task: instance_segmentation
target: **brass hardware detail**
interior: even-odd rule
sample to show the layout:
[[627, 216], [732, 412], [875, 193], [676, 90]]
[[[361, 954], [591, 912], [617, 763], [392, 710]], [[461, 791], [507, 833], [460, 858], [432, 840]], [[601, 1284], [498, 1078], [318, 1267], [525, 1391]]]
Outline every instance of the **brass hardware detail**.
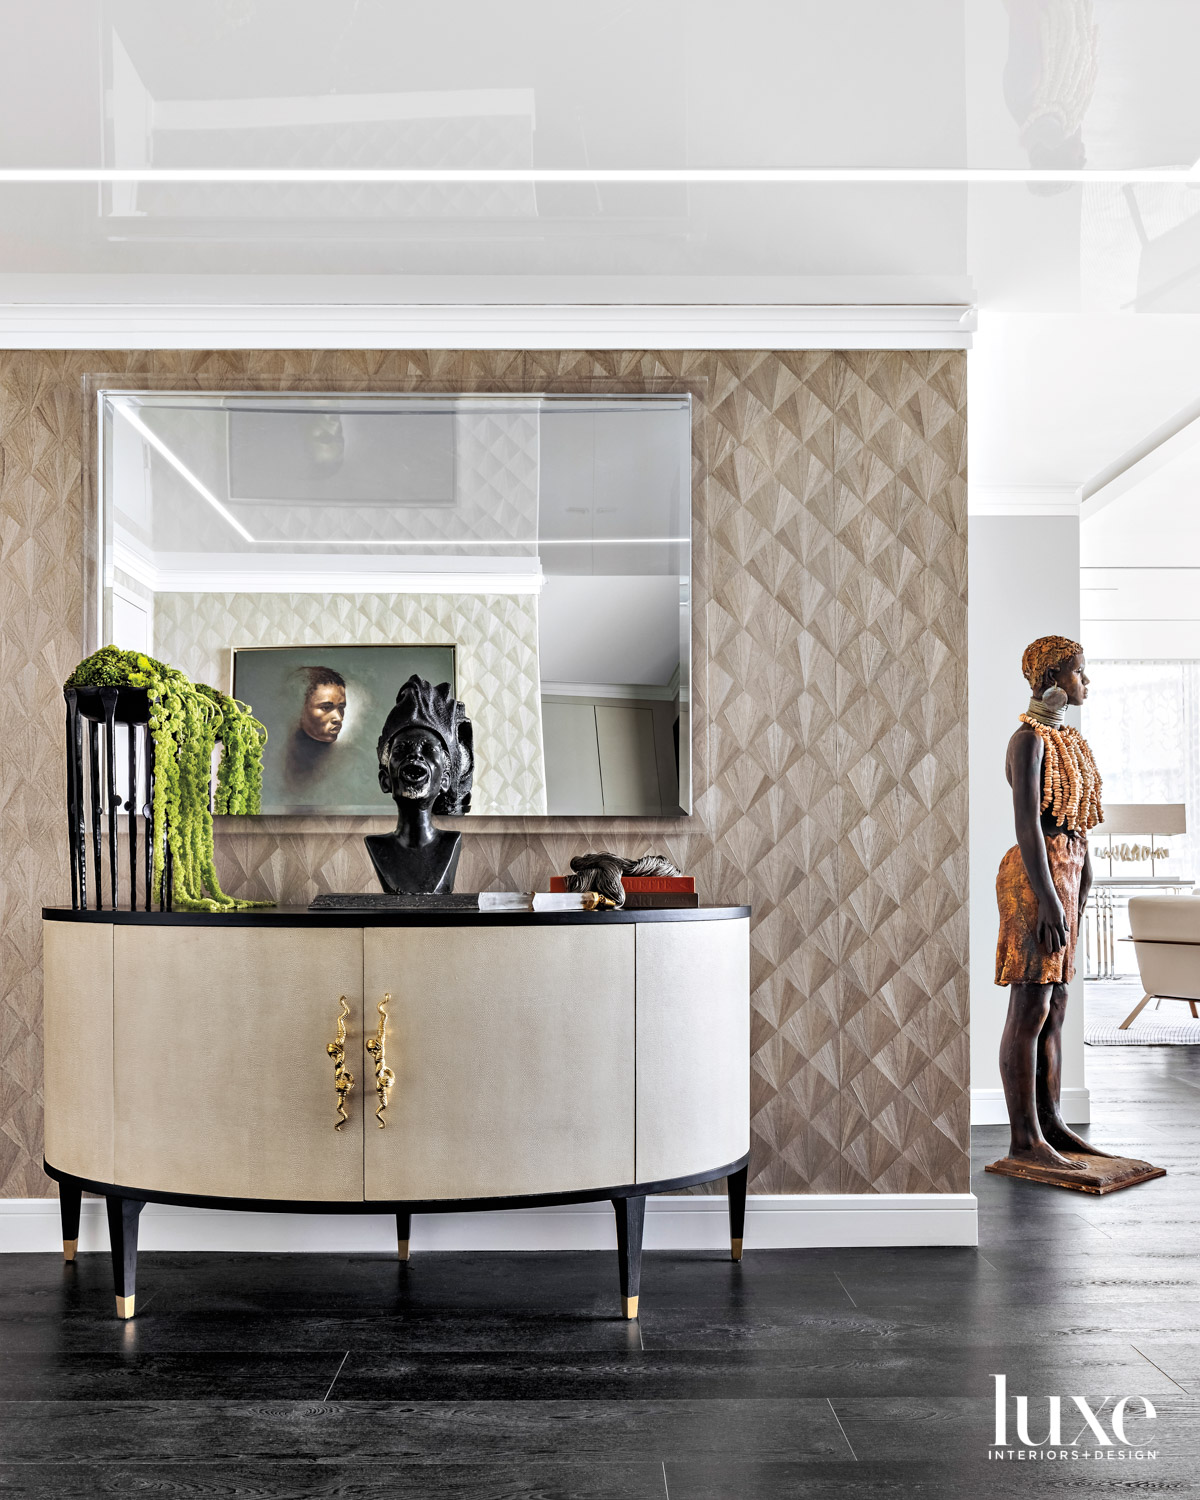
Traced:
[[63, 1239], [63, 1254], [65, 1262], [73, 1262], [76, 1258], [78, 1246], [78, 1238], [70, 1239]]
[[638, 1317], [639, 1296], [622, 1297], [623, 1312], [626, 1319], [632, 1320]]
[[116, 1309], [118, 1318], [125, 1320], [134, 1318], [135, 1295], [131, 1295], [127, 1297], [116, 1295]]
[[743, 1246], [743, 1241], [742, 1237], [731, 1237], [731, 1260], [738, 1263], [742, 1258]]
[[346, 1067], [346, 1019], [351, 1013], [343, 994], [339, 999], [340, 1010], [337, 1020], [337, 1034], [335, 1040], [327, 1045], [327, 1052], [333, 1061], [335, 1090], [337, 1098], [337, 1112], [339, 1117], [334, 1126], [339, 1132], [348, 1117], [345, 1106], [346, 1099], [354, 1085], [354, 1077]]
[[377, 1034], [365, 1042], [366, 1050], [374, 1057], [378, 1102], [376, 1113], [380, 1129], [385, 1128], [384, 1112], [388, 1106], [389, 1095], [395, 1081], [394, 1072], [386, 1064], [385, 1051], [387, 1016], [387, 1007], [391, 1001], [391, 994], [387, 993], [377, 1007], [380, 1018]]
[[410, 1258], [410, 1241], [407, 1239], [398, 1239], [398, 1259], [402, 1262], [407, 1262]]

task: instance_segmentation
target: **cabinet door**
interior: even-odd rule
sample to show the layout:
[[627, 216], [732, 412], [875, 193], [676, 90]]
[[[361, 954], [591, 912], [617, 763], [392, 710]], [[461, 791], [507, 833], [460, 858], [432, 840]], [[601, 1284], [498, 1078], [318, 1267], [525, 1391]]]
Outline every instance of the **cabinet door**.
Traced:
[[[351, 929], [179, 926], [118, 926], [115, 930], [115, 1134], [116, 1182], [154, 1190], [257, 1199], [362, 1201], [362, 930]], [[325, 1048], [335, 1037], [339, 995], [347, 1000], [347, 1061], [356, 1078], [342, 1129], [334, 1129], [337, 1117], [332, 1064]]]
[[542, 703], [543, 743], [547, 788], [547, 812], [552, 815], [582, 816], [589, 814], [603, 815], [605, 808], [596, 727], [595, 708], [591, 702], [566, 702], [544, 699]]
[[384, 1130], [367, 1114], [364, 1149], [367, 1199], [442, 1199], [546, 1194], [630, 1183], [634, 1173], [634, 926], [514, 926], [366, 930], [364, 937], [365, 1013], [370, 1026], [379, 997], [391, 992], [386, 1061], [396, 1074]]
[[605, 815], [644, 816], [661, 814], [662, 809], [659, 791], [653, 717], [650, 708], [597, 704], [595, 712]]

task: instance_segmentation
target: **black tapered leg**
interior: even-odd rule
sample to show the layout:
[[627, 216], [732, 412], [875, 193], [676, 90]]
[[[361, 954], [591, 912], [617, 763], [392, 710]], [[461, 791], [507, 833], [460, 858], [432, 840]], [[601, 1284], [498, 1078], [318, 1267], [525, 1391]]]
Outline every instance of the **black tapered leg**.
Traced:
[[81, 1210], [82, 1189], [74, 1179], [66, 1179], [59, 1182], [59, 1194], [64, 1260], [68, 1262], [74, 1261], [77, 1253]]
[[411, 1217], [410, 1212], [396, 1212], [398, 1257], [401, 1262], [408, 1262], [410, 1255]]
[[134, 1312], [138, 1231], [138, 1220], [145, 1203], [134, 1199], [108, 1195], [106, 1200], [113, 1268], [117, 1317], [124, 1319], [133, 1318]]
[[730, 1231], [731, 1259], [736, 1262], [742, 1259], [746, 1202], [748, 1178], [748, 1164], [727, 1178], [728, 1207]]
[[129, 910], [137, 910], [137, 876], [138, 854], [137, 819], [137, 793], [138, 783], [137, 760], [137, 726], [131, 723], [127, 728], [127, 784], [128, 798], [123, 804], [127, 815], [129, 855]]
[[154, 747], [149, 726], [141, 730], [142, 735], [145, 795], [142, 810], [144, 829], [145, 889], [144, 908], [148, 911], [152, 910], [153, 864], [154, 855], [152, 834], [153, 820], [153, 763]]
[[87, 724], [89, 797], [94, 881], [95, 890], [94, 909], [99, 910], [103, 907], [101, 799], [99, 734], [97, 723], [89, 719]]
[[616, 1218], [620, 1283], [624, 1315], [628, 1320], [638, 1317], [641, 1260], [645, 1206], [645, 1196], [616, 1198], [612, 1200]]
[[78, 909], [87, 909], [86, 871], [87, 867], [84, 801], [83, 746], [82, 720], [78, 710], [77, 693], [76, 689], [64, 689], [67, 706], [67, 722], [68, 786], [71, 847], [78, 884], [78, 900], [74, 903]]
[[66, 778], [68, 830], [72, 900], [72, 907], [77, 910], [81, 906], [79, 886], [79, 853], [77, 845], [78, 823], [78, 799], [76, 789], [75, 756], [75, 728], [78, 717], [76, 707], [76, 694], [74, 689], [64, 689], [66, 704]]
[[118, 867], [118, 830], [117, 811], [118, 807], [115, 738], [115, 713], [119, 689], [111, 686], [102, 688], [99, 693], [104, 717], [104, 760], [109, 863], [110, 906], [115, 910], [118, 905], [119, 872]]

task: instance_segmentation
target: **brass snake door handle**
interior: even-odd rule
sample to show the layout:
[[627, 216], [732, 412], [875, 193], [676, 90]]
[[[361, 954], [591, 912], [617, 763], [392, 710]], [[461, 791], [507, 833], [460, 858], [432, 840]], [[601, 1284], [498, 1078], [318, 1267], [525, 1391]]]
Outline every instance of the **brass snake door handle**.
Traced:
[[391, 994], [387, 992], [377, 1008], [380, 1018], [377, 1034], [365, 1042], [366, 1050], [374, 1056], [378, 1102], [376, 1113], [380, 1129], [385, 1128], [384, 1112], [388, 1106], [389, 1094], [395, 1080], [394, 1072], [386, 1064], [385, 1050], [387, 1017], [387, 1008], [391, 1000]]
[[334, 1085], [337, 1098], [337, 1112], [339, 1117], [333, 1127], [339, 1132], [348, 1117], [345, 1106], [346, 1099], [354, 1086], [354, 1076], [345, 1067], [346, 1051], [346, 1019], [350, 1013], [346, 998], [343, 994], [339, 999], [340, 1010], [337, 1020], [337, 1033], [334, 1041], [327, 1045], [327, 1052], [333, 1061], [334, 1073]]

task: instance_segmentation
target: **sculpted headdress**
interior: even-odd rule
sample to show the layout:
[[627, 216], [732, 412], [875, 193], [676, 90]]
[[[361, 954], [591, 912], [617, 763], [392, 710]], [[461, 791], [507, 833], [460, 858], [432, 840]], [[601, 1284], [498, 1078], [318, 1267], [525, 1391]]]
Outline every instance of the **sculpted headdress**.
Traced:
[[400, 731], [416, 726], [433, 732], [440, 738], [446, 749], [450, 764], [448, 789], [439, 795], [432, 808], [434, 814], [454, 816], [465, 814], [470, 808], [474, 765], [473, 730], [464, 705], [453, 697], [448, 682], [435, 687], [415, 674], [398, 691], [395, 704], [386, 720], [377, 745], [377, 756], [382, 769], [388, 764], [390, 742]]
[[1063, 665], [1075, 656], [1084, 654], [1082, 644], [1060, 635], [1049, 635], [1037, 639], [1025, 648], [1022, 658], [1022, 673], [1035, 693], [1040, 691], [1040, 686], [1047, 673]]

